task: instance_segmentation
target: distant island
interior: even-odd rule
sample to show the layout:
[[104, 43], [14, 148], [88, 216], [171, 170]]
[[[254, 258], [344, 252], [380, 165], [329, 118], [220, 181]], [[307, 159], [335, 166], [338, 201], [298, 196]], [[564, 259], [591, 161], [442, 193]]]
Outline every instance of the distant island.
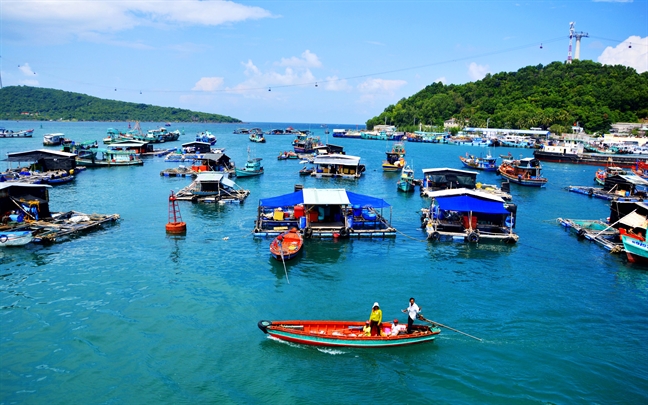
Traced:
[[83, 94], [59, 90], [25, 86], [11, 86], [0, 89], [0, 120], [48, 121], [52, 120], [77, 121], [109, 121], [178, 122], [226, 123], [238, 123], [242, 121], [233, 117], [168, 107], [162, 107], [145, 104], [102, 99]]
[[515, 72], [504, 72], [486, 75], [485, 79], [461, 85], [434, 83], [408, 98], [404, 98], [394, 105], [390, 105], [379, 115], [366, 121], [367, 129], [382, 124], [396, 125], [401, 131], [419, 130], [418, 126], [444, 128], [444, 122], [453, 119], [459, 126], [519, 129], [541, 128], [556, 133], [566, 133], [577, 123], [589, 133], [602, 133], [608, 131], [614, 122], [639, 122], [648, 118], [648, 72], [638, 73], [632, 68], [620, 65], [611, 66], [585, 60], [577, 60], [570, 64], [555, 62], [550, 64], [524, 67]]

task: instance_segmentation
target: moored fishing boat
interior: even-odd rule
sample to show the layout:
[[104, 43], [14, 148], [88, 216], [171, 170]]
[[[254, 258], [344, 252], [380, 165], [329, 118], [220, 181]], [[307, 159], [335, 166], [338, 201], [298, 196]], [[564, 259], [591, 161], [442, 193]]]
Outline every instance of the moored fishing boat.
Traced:
[[34, 129], [23, 130], [15, 131], [11, 130], [7, 130], [3, 128], [0, 128], [0, 138], [15, 138], [32, 137], [34, 130]]
[[640, 239], [634, 236], [628, 235], [626, 234], [621, 236], [622, 243], [627, 256], [629, 262], [633, 263], [648, 264], [648, 245], [645, 240]]
[[23, 246], [29, 243], [33, 240], [33, 235], [31, 231], [24, 231], [6, 232], [0, 231], [0, 247], [19, 246]]
[[397, 183], [397, 190], [404, 192], [413, 192], [415, 189], [415, 185], [414, 170], [408, 165], [403, 167], [400, 178]]
[[466, 157], [458, 156], [463, 165], [470, 168], [478, 170], [489, 171], [496, 171], [498, 167], [496, 164], [497, 158], [490, 155], [490, 153], [483, 157], [476, 157], [467, 153], [466, 152]]
[[198, 142], [202, 142], [207, 143], [211, 145], [214, 145], [217, 141], [217, 139], [215, 135], [214, 135], [209, 131], [202, 131], [197, 134], [195, 140]]
[[264, 143], [267, 141], [266, 140], [262, 132], [257, 132], [255, 131], [251, 133], [250, 132], [249, 139], [251, 142], [260, 143]]
[[382, 331], [387, 336], [365, 336], [362, 331], [365, 322], [324, 320], [303, 320], [269, 321], [263, 320], [258, 322], [258, 327], [266, 334], [278, 339], [295, 343], [318, 346], [347, 347], [370, 348], [403, 346], [433, 341], [440, 332], [440, 328], [416, 324], [412, 326], [413, 330], [411, 334], [404, 334], [390, 335], [391, 327], [387, 324], [381, 324]]
[[237, 177], [247, 177], [256, 176], [260, 175], [264, 173], [264, 169], [261, 165], [262, 158], [251, 158], [249, 148], [248, 149], [248, 158], [243, 168], [236, 168], [235, 171]]
[[144, 162], [138, 157], [136, 156], [137, 154], [130, 151], [123, 151], [100, 148], [90, 148], [92, 149], [79, 151], [79, 154], [76, 158], [76, 164], [88, 167], [105, 167], [132, 166], [143, 165]]
[[191, 201], [195, 203], [217, 203], [221, 204], [228, 203], [239, 203], [245, 200], [251, 191], [245, 190], [229, 179], [227, 173], [219, 172], [203, 172], [197, 174], [196, 179], [190, 184], [177, 192], [175, 196], [177, 200]]
[[390, 152], [386, 152], [386, 160], [382, 164], [383, 171], [390, 172], [394, 172], [402, 169], [405, 165], [405, 159], [401, 157], [398, 153]]
[[54, 133], [50, 134], [47, 134], [43, 136], [43, 145], [46, 146], [59, 146], [66, 142], [71, 142], [69, 139], [65, 138], [65, 137], [63, 133]]
[[[622, 168], [614, 166], [609, 166], [605, 168], [598, 169], [595, 174], [595, 182], [603, 186], [607, 177], [608, 176], [628, 173]], [[632, 169], [633, 173], [640, 175]]]
[[276, 259], [282, 261], [289, 260], [295, 257], [301, 250], [303, 243], [303, 239], [297, 228], [292, 227], [290, 230], [279, 235], [271, 242], [269, 250], [272, 256]]
[[498, 171], [499, 174], [511, 182], [525, 186], [538, 187], [543, 187], [549, 181], [541, 176], [541, 168], [540, 161], [534, 158], [522, 158], [524, 159], [509, 161], [505, 161], [499, 166]]
[[398, 142], [393, 145], [391, 152], [396, 154], [402, 157], [403, 156], [405, 156], [406, 152], [406, 150], [404, 145], [402, 142]]

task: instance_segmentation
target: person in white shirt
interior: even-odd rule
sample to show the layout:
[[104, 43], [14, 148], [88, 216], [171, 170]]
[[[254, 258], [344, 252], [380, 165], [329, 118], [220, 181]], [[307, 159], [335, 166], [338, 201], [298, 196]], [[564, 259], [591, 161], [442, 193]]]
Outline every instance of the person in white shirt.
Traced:
[[417, 317], [421, 311], [421, 310], [415, 302], [415, 300], [412, 296], [409, 301], [409, 305], [407, 309], [401, 311], [408, 314], [408, 319], [407, 332], [408, 334], [412, 333], [412, 326], [414, 321]]
[[390, 334], [391, 336], [395, 336], [399, 334], [400, 332], [404, 332], [405, 330], [405, 326], [403, 325], [399, 325], [398, 319], [394, 319], [392, 324], [391, 326], [391, 330]]

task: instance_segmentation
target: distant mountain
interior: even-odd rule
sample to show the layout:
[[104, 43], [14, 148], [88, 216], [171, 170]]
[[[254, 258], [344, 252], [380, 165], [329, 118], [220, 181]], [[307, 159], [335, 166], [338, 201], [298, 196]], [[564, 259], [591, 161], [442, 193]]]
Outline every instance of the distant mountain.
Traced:
[[410, 131], [418, 129], [419, 124], [443, 126], [443, 122], [453, 117], [467, 126], [478, 127], [525, 129], [540, 127], [556, 133], [568, 132], [576, 122], [589, 133], [609, 130], [611, 124], [617, 122], [637, 122], [648, 117], [648, 72], [639, 74], [632, 68], [620, 65], [612, 66], [584, 60], [569, 64], [554, 62], [545, 66], [541, 65], [524, 67], [516, 72], [489, 74], [482, 80], [461, 85], [445, 85], [439, 82], [430, 85], [411, 97], [402, 99], [395, 105], [390, 105], [379, 115], [368, 120], [367, 127], [385, 123], [398, 126], [399, 130]]
[[0, 119], [7, 120], [57, 120], [88, 121], [135, 121], [154, 122], [158, 121], [179, 122], [237, 123], [241, 120], [228, 116], [199, 112], [183, 109], [156, 106], [144, 104], [101, 99], [83, 94], [51, 89], [23, 86], [11, 86], [0, 89]]

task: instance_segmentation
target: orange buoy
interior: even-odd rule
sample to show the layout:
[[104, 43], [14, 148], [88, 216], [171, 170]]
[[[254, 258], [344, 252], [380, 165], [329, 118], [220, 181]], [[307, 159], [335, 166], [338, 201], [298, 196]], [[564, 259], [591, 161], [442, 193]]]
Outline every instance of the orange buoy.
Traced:
[[166, 232], [176, 234], [186, 233], [186, 223], [182, 221], [182, 220], [176, 197], [175, 196], [172, 190], [169, 199], [168, 222], [166, 225]]

